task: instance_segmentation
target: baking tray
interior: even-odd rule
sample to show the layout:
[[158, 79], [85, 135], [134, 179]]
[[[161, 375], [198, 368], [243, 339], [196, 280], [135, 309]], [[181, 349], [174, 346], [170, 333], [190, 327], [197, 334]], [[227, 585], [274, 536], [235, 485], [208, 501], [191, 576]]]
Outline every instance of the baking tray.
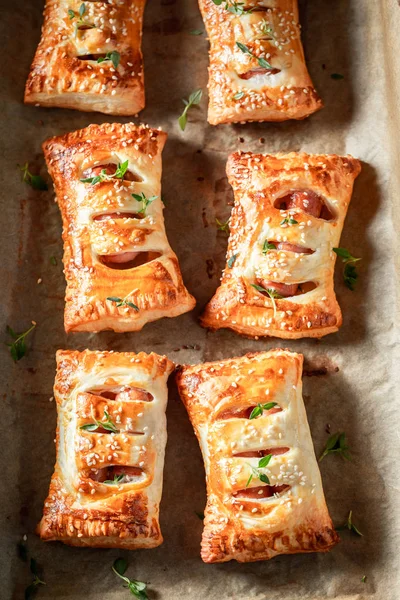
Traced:
[[[21, 598], [32, 577], [16, 548], [26, 535], [24, 546], [42, 567], [46, 585], [39, 588], [38, 599], [122, 599], [130, 596], [110, 569], [116, 556], [127, 557], [130, 576], [148, 582], [151, 599], [318, 600], [324, 598], [397, 600], [399, 596], [399, 502], [398, 349], [399, 201], [399, 45], [400, 8], [395, 0], [311, 0], [299, 2], [308, 67], [326, 108], [304, 121], [210, 127], [206, 122], [206, 93], [199, 108], [191, 111], [186, 132], [180, 132], [177, 122], [185, 98], [196, 88], [207, 89], [207, 36], [190, 36], [191, 29], [204, 29], [195, 0], [150, 0], [146, 9], [143, 42], [147, 107], [135, 121], [163, 127], [170, 135], [163, 155], [163, 193], [168, 237], [179, 258], [185, 281], [199, 303], [191, 314], [150, 324], [138, 333], [65, 334], [63, 330], [64, 280], [62, 269], [61, 221], [53, 191], [37, 193], [21, 182], [17, 164], [27, 162], [49, 182], [40, 148], [43, 139], [95, 123], [129, 120], [58, 109], [29, 108], [22, 103], [24, 85], [41, 30], [43, 0], [0, 2], [3, 46], [1, 65], [2, 214], [1, 309], [2, 333], [7, 324], [21, 332], [35, 319], [38, 327], [28, 340], [29, 354], [14, 366], [6, 346], [1, 344], [3, 470], [1, 480], [1, 598]], [[168, 435], [161, 516], [164, 544], [157, 549], [129, 552], [70, 548], [57, 543], [45, 544], [34, 535], [55, 461], [54, 441], [56, 410], [51, 398], [57, 348], [86, 349], [165, 352], [176, 363], [198, 363], [276, 347], [288, 347], [305, 355], [307, 375], [304, 379], [304, 398], [317, 455], [321, 451], [330, 431], [346, 431], [353, 460], [347, 464], [338, 457], [327, 457], [321, 464], [325, 493], [334, 524], [343, 524], [350, 509], [364, 537], [342, 532], [342, 542], [328, 554], [282, 556], [262, 563], [205, 565], [198, 556], [202, 523], [196, 514], [205, 508], [204, 470], [197, 442], [171, 378], [168, 411]], [[227, 155], [237, 149], [268, 152], [297, 150], [355, 155], [363, 161], [340, 244], [362, 258], [356, 292], [344, 288], [339, 262], [336, 271], [336, 291], [345, 316], [341, 331], [318, 341], [247, 340], [227, 331], [207, 333], [196, 322], [200, 311], [216, 289], [224, 262], [227, 239], [215, 226], [215, 218], [227, 220], [233, 197], [224, 172]], [[344, 79], [332, 79], [332, 73], [342, 74]]]

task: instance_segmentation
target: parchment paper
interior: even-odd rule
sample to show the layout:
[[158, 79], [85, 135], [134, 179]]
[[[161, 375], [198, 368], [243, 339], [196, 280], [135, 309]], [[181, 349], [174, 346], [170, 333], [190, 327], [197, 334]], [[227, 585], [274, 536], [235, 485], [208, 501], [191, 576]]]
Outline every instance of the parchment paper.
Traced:
[[[311, 75], [326, 105], [322, 111], [303, 122], [210, 127], [206, 122], [206, 96], [198, 109], [191, 110], [186, 133], [179, 132], [177, 119], [183, 107], [181, 100], [198, 88], [207, 89], [207, 38], [188, 34], [191, 29], [204, 29], [195, 0], [150, 0], [146, 10], [143, 42], [147, 104], [139, 119], [170, 133], [163, 157], [163, 190], [168, 237], [179, 258], [186, 284], [199, 301], [193, 313], [147, 325], [140, 334], [65, 334], [63, 330], [64, 284], [60, 216], [39, 145], [47, 137], [113, 119], [97, 114], [23, 106], [24, 83], [40, 34], [43, 0], [1, 0], [2, 40], [1, 60], [3, 108], [1, 112], [2, 164], [1, 201], [1, 341], [5, 341], [5, 324], [23, 332], [34, 319], [38, 327], [28, 340], [29, 354], [14, 366], [7, 348], [1, 343], [1, 446], [2, 450], [1, 499], [1, 598], [21, 598], [31, 579], [28, 565], [17, 556], [17, 543], [26, 535], [28, 552], [43, 566], [46, 585], [40, 587], [38, 598], [67, 600], [101, 599], [114, 600], [130, 597], [110, 568], [115, 558], [122, 554], [129, 560], [129, 576], [148, 582], [150, 598], [162, 600], [243, 599], [247, 600], [364, 599], [394, 600], [399, 598], [399, 419], [398, 282], [399, 268], [399, 155], [400, 8], [394, 0], [305, 0], [300, 3], [304, 45]], [[280, 346], [305, 353], [308, 372], [323, 371], [325, 375], [304, 378], [305, 403], [317, 454], [321, 452], [330, 431], [346, 431], [353, 459], [349, 464], [331, 455], [320, 464], [329, 509], [336, 525], [344, 522], [350, 509], [363, 537], [343, 531], [341, 544], [328, 554], [285, 556], [253, 564], [204, 565], [198, 556], [202, 522], [194, 512], [203, 510], [205, 502], [204, 470], [196, 440], [172, 380], [168, 410], [168, 435], [161, 520], [165, 543], [156, 550], [129, 552], [69, 548], [58, 543], [44, 544], [34, 534], [53, 469], [56, 410], [51, 398], [57, 348], [158, 351], [178, 362], [197, 363]], [[225, 330], [209, 335], [197, 323], [198, 314], [217, 286], [224, 263], [226, 237], [215, 229], [215, 218], [227, 220], [233, 198], [225, 176], [227, 153], [237, 149], [268, 152], [298, 150], [352, 154], [364, 161], [340, 243], [359, 258], [360, 279], [354, 293], [344, 287], [338, 262], [335, 287], [345, 316], [342, 330], [319, 341], [249, 341]], [[49, 193], [37, 193], [21, 182], [16, 164], [26, 161], [50, 183]], [[331, 79], [332, 73], [344, 74], [343, 80]]]

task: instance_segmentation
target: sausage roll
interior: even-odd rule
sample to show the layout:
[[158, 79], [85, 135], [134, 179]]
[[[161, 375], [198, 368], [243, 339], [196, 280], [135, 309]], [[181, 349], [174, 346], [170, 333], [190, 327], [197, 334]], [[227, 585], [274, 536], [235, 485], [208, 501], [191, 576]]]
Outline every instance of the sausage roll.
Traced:
[[43, 106], [52, 106], [68, 108], [84, 111], [96, 111], [113, 115], [133, 115], [144, 108], [144, 88], [141, 46], [142, 22], [145, 0], [88, 0], [84, 3], [80, 0], [46, 0], [42, 34], [25, 88], [25, 103]]
[[342, 322], [341, 311], [335, 296], [333, 278], [336, 255], [332, 249], [338, 246], [355, 179], [361, 170], [359, 161], [349, 156], [325, 155], [309, 155], [302, 153], [263, 155], [247, 153], [233, 153], [228, 160], [227, 173], [235, 195], [235, 202], [230, 221], [230, 233], [227, 255], [227, 263], [220, 286], [206, 308], [201, 320], [203, 326], [212, 329], [229, 328], [248, 336], [273, 336], [283, 338], [319, 337], [337, 331]]
[[327, 551], [338, 542], [326, 505], [302, 396], [302, 372], [303, 356], [284, 350], [273, 350], [218, 362], [182, 367], [177, 376], [179, 392], [188, 412], [200, 445], [204, 460], [207, 484], [207, 501], [201, 547], [202, 561], [209, 563], [235, 560], [245, 562], [269, 559], [279, 554]]
[[321, 108], [322, 102], [314, 88], [306, 66], [300, 35], [297, 0], [246, 0], [242, 2], [205, 0], [198, 0], [210, 41], [209, 92], [209, 106], [208, 119], [210, 124], [252, 121], [281, 121], [291, 119], [302, 119]]
[[164, 317], [174, 317], [192, 309], [195, 302], [184, 286], [177, 258], [167, 240], [163, 218], [163, 205], [160, 194], [161, 154], [166, 138], [165, 132], [131, 124], [113, 124], [105, 123], [47, 140], [43, 147], [49, 171], [54, 181], [58, 201], [63, 218], [64, 264], [67, 283], [65, 319], [65, 331], [97, 331], [108, 329], [121, 332], [140, 330], [145, 323]]
[[57, 351], [57, 371], [54, 389], [58, 415], [56, 443], [57, 447], [56, 463], [38, 532], [44, 541], [58, 540], [73, 546], [116, 547], [132, 549], [157, 547], [163, 541], [159, 524], [159, 506], [162, 490], [164, 455], [167, 435], [166, 430], [167, 379], [174, 366], [167, 358], [156, 354], [99, 352]]

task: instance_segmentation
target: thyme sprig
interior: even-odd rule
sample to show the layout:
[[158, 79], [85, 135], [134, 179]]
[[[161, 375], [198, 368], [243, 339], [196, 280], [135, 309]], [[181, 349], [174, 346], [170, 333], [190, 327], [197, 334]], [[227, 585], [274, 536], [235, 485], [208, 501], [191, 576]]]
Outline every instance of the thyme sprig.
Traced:
[[10, 349], [10, 353], [12, 358], [15, 363], [24, 357], [27, 351], [25, 339], [33, 330], [36, 326], [36, 322], [32, 321], [32, 324], [30, 328], [24, 332], [20, 334], [16, 333], [11, 327], [7, 325], [6, 329], [8, 334], [13, 338], [13, 342], [6, 342], [6, 344]]
[[218, 230], [223, 232], [229, 234], [229, 218], [227, 221], [223, 222], [216, 218], [215, 220], [217, 227]]
[[248, 14], [252, 12], [255, 8], [245, 9], [245, 2], [237, 2], [233, 0], [212, 0], [216, 6], [220, 6], [224, 4], [224, 8], [229, 12], [237, 16], [241, 16], [244, 14]]
[[262, 415], [264, 411], [268, 411], [278, 405], [277, 404], [276, 402], [269, 402], [264, 404], [259, 403], [254, 407], [249, 417], [249, 419], [254, 419]]
[[124, 581], [125, 586], [130, 592], [134, 596], [140, 600], [148, 600], [148, 596], [146, 592], [147, 585], [143, 582], [126, 577], [125, 573], [127, 569], [127, 563], [125, 559], [121, 558], [117, 558], [113, 564], [112, 569], [115, 574]]
[[358, 275], [355, 264], [361, 260], [361, 258], [357, 258], [353, 256], [347, 249], [343, 248], [333, 248], [333, 250], [342, 260], [344, 264], [343, 277], [345, 285], [352, 291], [354, 291], [355, 285], [358, 278]]
[[81, 430], [92, 432], [100, 428], [104, 429], [113, 433], [117, 433], [120, 431], [112, 420], [107, 410], [104, 408], [104, 420], [101, 421], [94, 418], [94, 423], [88, 423], [80, 426]]
[[91, 177], [86, 178], [82, 178], [79, 180], [83, 183], [89, 183], [92, 185], [106, 181], [110, 181], [114, 179], [123, 179], [127, 170], [129, 165], [129, 161], [127, 160], [122, 163], [118, 163], [115, 172], [112, 174], [107, 174], [106, 169], [102, 169], [99, 175]]
[[117, 69], [120, 62], [120, 53], [117, 51], [112, 51], [106, 53], [105, 57], [100, 57], [97, 59], [97, 63], [101, 63], [109, 60], [111, 61], [114, 68]]
[[113, 480], [104, 480], [103, 482], [104, 484], [113, 485], [117, 485], [121, 482], [125, 475], [126, 474], [118, 474], [120, 475], [115, 475]]
[[25, 590], [24, 596], [25, 600], [29, 600], [33, 599], [37, 592], [40, 585], [46, 585], [46, 581], [43, 581], [40, 568], [38, 566], [37, 562], [34, 558], [30, 558], [30, 570], [33, 577], [33, 581]]
[[190, 109], [194, 106], [199, 104], [201, 100], [202, 96], [202, 90], [198, 89], [190, 94], [188, 100], [184, 99], [182, 100], [185, 106], [183, 111], [178, 120], [179, 125], [181, 130], [184, 131], [186, 127], [187, 123], [187, 114]]
[[32, 174], [29, 170], [29, 164], [27, 161], [23, 166], [17, 165], [20, 170], [21, 170], [22, 174], [22, 181], [26, 183], [36, 190], [41, 191], [48, 191], [48, 186], [44, 179], [39, 175]]
[[353, 523], [352, 516], [352, 510], [350, 510], [348, 516], [346, 523], [338, 527], [335, 528], [338, 530], [343, 530], [347, 529], [359, 536], [363, 536], [363, 535], [356, 525]]
[[324, 450], [319, 459], [320, 462], [326, 456], [330, 454], [338, 454], [346, 460], [351, 460], [349, 451], [349, 447], [347, 443], [346, 436], [344, 432], [337, 432], [329, 437], [326, 443]]
[[142, 203], [142, 208], [137, 213], [141, 214], [145, 215], [148, 207], [152, 202], [158, 198], [158, 196], [152, 196], [148, 198], [142, 191], [141, 194], [137, 194], [131, 193], [132, 197], [140, 203]]
[[247, 488], [250, 484], [253, 478], [258, 478], [262, 483], [270, 484], [270, 481], [268, 477], [265, 473], [260, 472], [260, 470], [266, 467], [269, 463], [272, 457], [272, 454], [268, 454], [260, 459], [257, 467], [253, 467], [250, 463], [247, 463], [251, 470], [252, 471], [248, 479], [245, 487]]
[[246, 45], [240, 42], [236, 42], [237, 47], [244, 53], [248, 55], [257, 60], [258, 63], [260, 67], [267, 69], [272, 69], [274, 68], [266, 59], [261, 57], [257, 57]]
[[264, 288], [264, 287], [257, 284], [252, 284], [250, 285], [258, 291], [263, 293], [267, 293], [272, 303], [273, 307], [274, 314], [274, 318], [276, 318], [276, 313], [277, 309], [275, 300], [277, 299], [281, 299], [284, 297], [274, 290], [275, 289], [269, 288]]

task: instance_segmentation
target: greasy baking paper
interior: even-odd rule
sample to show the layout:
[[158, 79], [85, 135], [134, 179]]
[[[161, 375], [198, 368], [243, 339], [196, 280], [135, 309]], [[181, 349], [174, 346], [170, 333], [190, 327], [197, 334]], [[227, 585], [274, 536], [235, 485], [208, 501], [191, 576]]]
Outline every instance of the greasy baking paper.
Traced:
[[[397, 600], [399, 596], [399, 416], [398, 288], [399, 262], [399, 174], [400, 8], [395, 0], [304, 1], [300, 2], [304, 44], [309, 70], [326, 108], [302, 122], [211, 127], [206, 123], [207, 45], [206, 34], [195, 36], [190, 31], [204, 29], [195, 0], [150, 0], [146, 9], [143, 41], [147, 107], [135, 121], [163, 127], [170, 135], [163, 156], [163, 191], [168, 238], [179, 258], [186, 284], [199, 303], [191, 314], [150, 324], [138, 333], [65, 334], [63, 330], [64, 283], [60, 217], [41, 151], [42, 140], [95, 123], [129, 120], [59, 109], [26, 108], [22, 102], [24, 85], [40, 34], [43, 0], [1, 2], [2, 51], [1, 74], [3, 108], [1, 114], [2, 166], [1, 291], [2, 341], [6, 342], [5, 324], [23, 332], [34, 319], [38, 328], [28, 337], [29, 354], [15, 365], [7, 347], [2, 343], [2, 374], [1, 433], [3, 460], [1, 482], [1, 598], [21, 598], [31, 579], [29, 565], [17, 555], [17, 545], [26, 534], [26, 548], [42, 567], [45, 586], [40, 586], [37, 598], [64, 600], [115, 600], [130, 597], [110, 568], [115, 558], [122, 555], [129, 561], [128, 576], [148, 582], [149, 598], [160, 600], [249, 600], [357, 599]], [[305, 354], [308, 374], [304, 379], [304, 398], [317, 455], [321, 452], [330, 431], [346, 431], [353, 460], [348, 463], [332, 455], [320, 462], [326, 498], [335, 525], [342, 524], [350, 509], [363, 538], [343, 530], [341, 543], [328, 554], [282, 556], [262, 563], [205, 565], [198, 556], [202, 522], [196, 514], [205, 508], [204, 470], [197, 442], [171, 378], [168, 412], [168, 436], [161, 517], [164, 544], [157, 549], [132, 552], [70, 548], [59, 543], [42, 543], [34, 534], [53, 469], [56, 410], [51, 398], [57, 348], [86, 349], [140, 350], [164, 353], [177, 363], [198, 363], [276, 347], [287, 347]], [[352, 154], [363, 161], [340, 243], [361, 259], [356, 292], [345, 289], [339, 261], [336, 268], [336, 290], [345, 318], [340, 332], [318, 341], [246, 340], [227, 330], [211, 334], [200, 328], [196, 317], [216, 289], [225, 260], [226, 236], [215, 228], [215, 217], [224, 222], [229, 216], [233, 197], [224, 172], [228, 153], [238, 149], [269, 152], [301, 150], [318, 153]], [[36, 192], [21, 182], [17, 164], [27, 162], [50, 183], [49, 192]], [[187, 130], [182, 134], [177, 121], [186, 97], [200, 87], [205, 92], [199, 108], [190, 109]]]

